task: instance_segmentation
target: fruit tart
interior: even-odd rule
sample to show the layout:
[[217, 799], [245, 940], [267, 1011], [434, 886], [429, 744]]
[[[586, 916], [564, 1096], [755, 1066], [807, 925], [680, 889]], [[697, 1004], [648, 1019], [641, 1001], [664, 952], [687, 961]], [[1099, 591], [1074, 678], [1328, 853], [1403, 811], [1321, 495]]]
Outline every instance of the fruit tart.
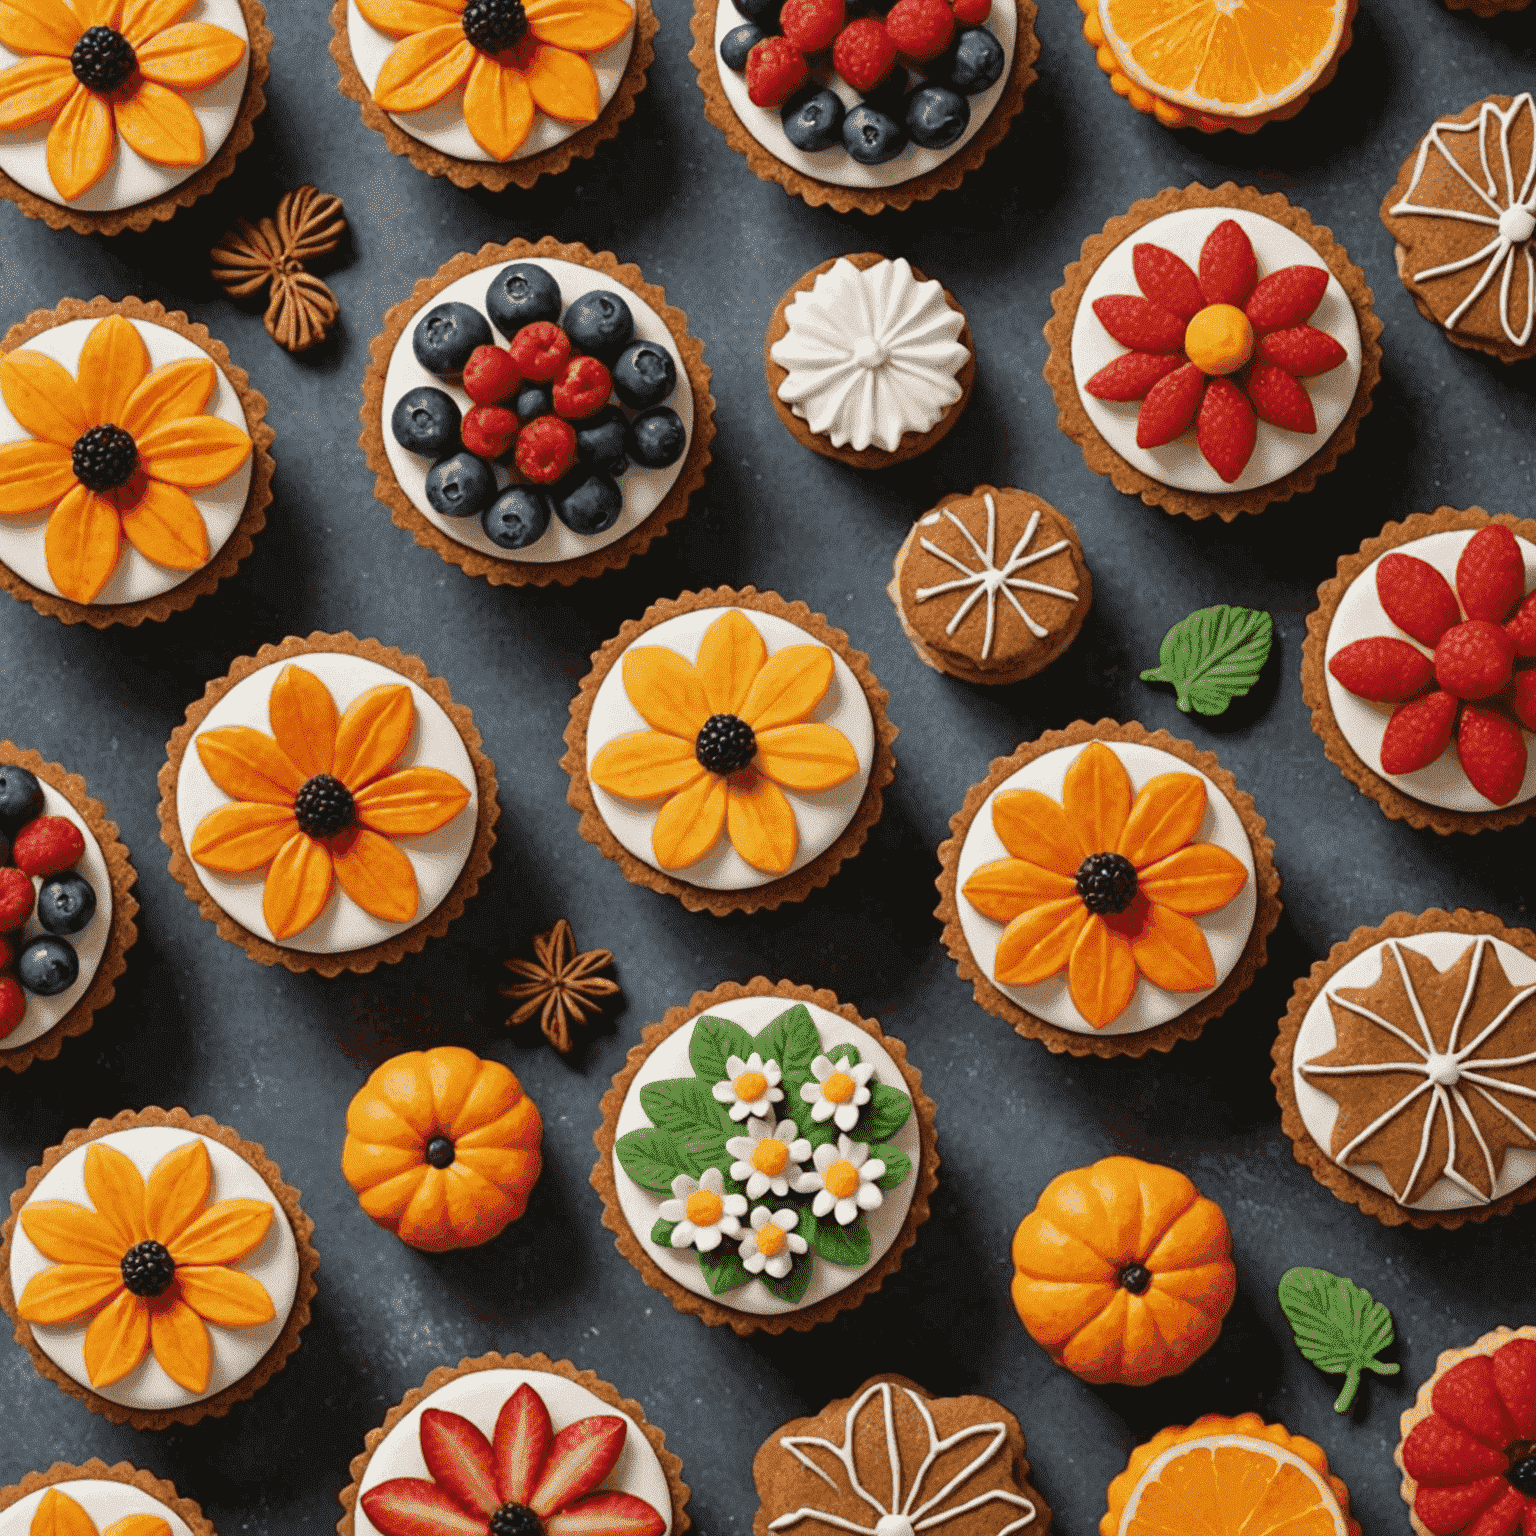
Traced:
[[56, 1461], [45, 1473], [29, 1473], [16, 1484], [0, 1490], [0, 1536], [165, 1536], [215, 1536], [214, 1528], [195, 1502], [181, 1497], [173, 1485], [125, 1462], [109, 1466], [95, 1457], [81, 1466]]

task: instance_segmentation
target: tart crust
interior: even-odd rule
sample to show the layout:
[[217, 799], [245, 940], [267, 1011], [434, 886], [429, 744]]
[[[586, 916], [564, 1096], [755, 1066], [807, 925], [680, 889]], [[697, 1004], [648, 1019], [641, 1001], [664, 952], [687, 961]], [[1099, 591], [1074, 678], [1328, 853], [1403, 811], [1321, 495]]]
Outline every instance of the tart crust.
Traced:
[[181, 1497], [173, 1484], [123, 1461], [111, 1466], [99, 1459], [93, 1458], [81, 1466], [57, 1461], [44, 1472], [29, 1473], [16, 1484], [0, 1490], [0, 1513], [43, 1488], [84, 1480], [113, 1482], [139, 1489], [178, 1515], [197, 1536], [215, 1536], [215, 1529], [195, 1501]]

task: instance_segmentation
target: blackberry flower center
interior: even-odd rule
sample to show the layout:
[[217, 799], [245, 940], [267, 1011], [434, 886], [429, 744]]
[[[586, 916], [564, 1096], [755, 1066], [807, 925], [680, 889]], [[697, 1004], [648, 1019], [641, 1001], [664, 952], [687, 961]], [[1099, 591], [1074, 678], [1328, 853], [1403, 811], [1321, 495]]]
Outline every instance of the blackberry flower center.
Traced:
[[323, 838], [337, 834], [351, 823], [354, 810], [353, 795], [340, 780], [329, 774], [320, 774], [310, 778], [301, 786], [295, 797], [294, 812], [300, 830], [312, 837]]
[[1144, 1294], [1150, 1286], [1153, 1276], [1145, 1267], [1136, 1263], [1131, 1263], [1122, 1268], [1117, 1277], [1117, 1283], [1120, 1287], [1137, 1296]]
[[709, 716], [696, 738], [695, 753], [697, 760], [707, 771], [724, 776], [739, 771], [751, 763], [757, 751], [757, 741], [752, 728], [743, 720], [732, 714], [721, 713]]
[[455, 1160], [455, 1150], [453, 1142], [447, 1136], [435, 1135], [427, 1142], [424, 1154], [426, 1162], [431, 1166], [440, 1170], [449, 1168]]
[[1505, 1475], [1507, 1480], [1516, 1491], [1525, 1497], [1536, 1499], [1536, 1442], [1520, 1441], [1509, 1446], [1505, 1451], [1510, 1463]]
[[115, 489], [127, 482], [138, 464], [138, 450], [133, 437], [122, 428], [111, 423], [92, 427], [76, 440], [71, 451], [72, 470], [78, 482], [92, 492], [103, 492]]
[[158, 1297], [168, 1289], [175, 1275], [175, 1264], [167, 1248], [156, 1240], [144, 1240], [128, 1250], [119, 1264], [124, 1287], [134, 1295], [146, 1298]]
[[526, 1506], [511, 1503], [500, 1506], [489, 1518], [490, 1536], [542, 1536], [542, 1525], [537, 1515]]
[[469, 0], [462, 13], [461, 24], [466, 39], [481, 52], [495, 53], [511, 48], [522, 40], [529, 28], [521, 0]]
[[1137, 877], [1135, 867], [1124, 856], [1113, 853], [1096, 853], [1086, 858], [1076, 872], [1076, 891], [1089, 912], [1101, 915], [1123, 913], [1131, 904], [1137, 894]]
[[76, 42], [70, 54], [70, 66], [77, 81], [88, 89], [101, 93], [111, 92], [121, 87], [138, 68], [135, 50], [123, 34], [108, 25], [93, 25], [85, 30]]

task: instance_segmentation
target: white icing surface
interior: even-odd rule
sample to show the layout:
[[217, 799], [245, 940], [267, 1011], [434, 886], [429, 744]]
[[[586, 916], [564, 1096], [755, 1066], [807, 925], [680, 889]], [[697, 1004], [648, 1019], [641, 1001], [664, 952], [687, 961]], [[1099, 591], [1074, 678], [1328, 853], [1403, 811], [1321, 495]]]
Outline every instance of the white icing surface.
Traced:
[[[57, 1025], [89, 989], [110, 937], [113, 902], [110, 874], [103, 853], [86, 821], [59, 791], [39, 776], [44, 798], [42, 816], [64, 816], [83, 832], [86, 847], [74, 870], [89, 881], [96, 897], [96, 910], [90, 922], [78, 933], [61, 936], [75, 948], [80, 966], [77, 982], [63, 992], [49, 998], [24, 991], [27, 1012], [14, 1032], [0, 1040], [0, 1052], [14, 1049], [41, 1037]], [[33, 911], [20, 935], [10, 940], [17, 953], [46, 931]], [[34, 893], [44, 883], [41, 878], [33, 877]]]
[[[711, 853], [685, 870], [669, 872], [695, 886], [713, 890], [742, 890], [769, 884], [811, 863], [840, 837], [860, 805], [873, 763], [875, 736], [873, 716], [857, 678], [836, 651], [831, 651], [835, 673], [829, 690], [810, 719], [831, 725], [846, 735], [859, 759], [859, 772], [843, 784], [818, 794], [783, 789], [794, 811], [800, 839], [796, 860], [784, 876], [757, 871], [736, 852], [724, 830]], [[624, 691], [622, 657], [615, 661], [598, 689], [587, 728], [587, 768], [602, 747], [619, 735], [651, 729]], [[657, 869], [650, 835], [663, 801], [629, 801], [611, 795], [589, 780], [594, 801], [605, 824], [627, 851]], [[645, 631], [633, 644], [667, 646], [694, 662], [705, 631], [726, 609], [714, 607], [682, 613]], [[776, 614], [742, 609], [763, 637], [770, 657], [788, 646], [823, 643]]]
[[[967, 98], [972, 112], [967, 128], [954, 143], [942, 149], [929, 149], [910, 143], [899, 155], [881, 165], [866, 165], [852, 159], [839, 142], [827, 150], [811, 153], [796, 148], [783, 131], [780, 108], [761, 108], [748, 97], [745, 74], [732, 71], [719, 56], [719, 43], [728, 32], [747, 21], [728, 0], [720, 0], [716, 10], [714, 45], [718, 75], [732, 110], [751, 136], [773, 156], [793, 170], [821, 182], [854, 188], [880, 188], [893, 186], [921, 177], [958, 153], [974, 138], [1002, 98], [1012, 73], [1017, 33], [1017, 9], [1011, 0], [996, 0], [984, 25], [1002, 46], [1005, 64], [998, 80], [985, 91]], [[831, 88], [850, 110], [862, 100], [861, 94], [832, 71], [829, 60], [811, 59], [812, 77]]]
[[665, 1519], [665, 1536], [673, 1527], [671, 1495], [667, 1477], [649, 1440], [632, 1418], [577, 1383], [553, 1373], [506, 1368], [466, 1373], [444, 1384], [399, 1421], [374, 1451], [360, 1484], [355, 1517], [356, 1536], [382, 1536], [363, 1508], [361, 1497], [381, 1483], [396, 1478], [429, 1478], [420, 1448], [419, 1427], [422, 1413], [428, 1408], [457, 1413], [473, 1422], [490, 1440], [501, 1407], [522, 1383], [529, 1383], [544, 1401], [556, 1433], [570, 1424], [595, 1414], [623, 1418], [629, 1428], [623, 1449], [615, 1465], [596, 1491], [623, 1491], [645, 1500]]
[[1033, 986], [1021, 987], [999, 984], [994, 973], [996, 949], [1006, 926], [980, 914], [963, 896], [964, 885], [982, 864], [1012, 856], [993, 827], [992, 808], [999, 794], [1013, 789], [1033, 788], [1060, 803], [1066, 771], [1084, 747], [1065, 747], [1043, 754], [1010, 776], [990, 794], [978, 811], [962, 846], [957, 867], [957, 906], [965, 939], [977, 964], [1002, 993], [1037, 1018], [1079, 1034], [1132, 1035], [1156, 1027], [1185, 1013], [1224, 983], [1245, 950], [1257, 908], [1254, 859], [1248, 836], [1238, 813], [1214, 782], [1182, 759], [1142, 743], [1105, 742], [1125, 766], [1135, 793], [1154, 777], [1171, 771], [1201, 777], [1207, 792], [1206, 811], [1193, 841], [1216, 843], [1237, 858], [1248, 871], [1248, 882], [1232, 901], [1214, 913], [1193, 918], [1206, 936], [1217, 977], [1217, 987], [1197, 992], [1167, 992], [1141, 977], [1129, 1007], [1107, 1026], [1098, 1030], [1082, 1017], [1071, 1000], [1066, 971]]
[[[1328, 1155], [1340, 1105], [1323, 1088], [1326, 1078], [1309, 1079], [1300, 1071], [1303, 1065], [1334, 1049], [1338, 1039], [1327, 994], [1342, 988], [1371, 988], [1382, 976], [1384, 944], [1378, 944], [1356, 956], [1331, 975], [1303, 1019], [1292, 1058], [1292, 1079], [1299, 1109], [1308, 1135]], [[1453, 931], [1410, 935], [1395, 942], [1428, 958], [1439, 971], [1448, 970], [1476, 940], [1478, 936]], [[1483, 1201], [1471, 1198], [1450, 1179], [1441, 1177], [1408, 1210], [1447, 1211], [1481, 1207]], [[1516, 1149], [1506, 1154], [1501, 1175], [1494, 1185], [1493, 1196], [1496, 1200], [1536, 1178], [1536, 1152]], [[1496, 936], [1490, 940], [1510, 982], [1518, 987], [1536, 983], [1536, 961]], [[1379, 1165], [1351, 1162], [1348, 1172], [1395, 1200], [1390, 1184]]]
[[1291, 265], [1327, 266], [1315, 249], [1297, 234], [1270, 219], [1241, 208], [1180, 208], [1141, 227], [1114, 249], [1092, 275], [1078, 307], [1072, 334], [1071, 359], [1080, 400], [1095, 428], [1127, 463], [1167, 487], [1205, 494], [1229, 494], [1257, 488], [1287, 477], [1320, 452], [1346, 417], [1354, 401], [1361, 370], [1362, 344], [1355, 308], [1337, 278], [1331, 275], [1325, 295], [1308, 324], [1326, 332], [1346, 348], [1347, 360], [1331, 372], [1300, 381], [1312, 400], [1318, 428], [1314, 435], [1294, 433], [1259, 420], [1255, 450], [1241, 477], [1226, 483], [1201, 455], [1193, 428], [1173, 442], [1157, 449], [1140, 449], [1135, 442], [1141, 402], [1100, 401], [1086, 392], [1086, 381], [1127, 351], [1103, 327], [1091, 305], [1102, 296], [1140, 294], [1133, 267], [1133, 247], [1145, 243], [1157, 244], [1181, 257], [1197, 272], [1201, 249], [1212, 230], [1229, 218], [1240, 224], [1254, 245], [1260, 279]]
[[815, 434], [829, 436], [833, 447], [850, 446], [859, 453], [873, 445], [894, 453], [906, 432], [921, 435], [931, 430], [963, 394], [956, 377], [971, 355], [958, 341], [966, 317], [949, 303], [938, 280], [918, 281], [905, 257], [861, 269], [842, 257], [785, 307], [786, 334], [770, 348], [771, 359], [787, 372], [776, 393]]
[[[1433, 763], [1411, 774], [1393, 776], [1382, 773], [1380, 751], [1387, 724], [1398, 705], [1371, 703], [1350, 693], [1326, 670], [1326, 664], [1349, 643], [1378, 635], [1410, 640], [1390, 621], [1381, 605], [1376, 588], [1377, 559], [1355, 578], [1340, 601], [1325, 642], [1325, 680], [1330, 704], [1340, 731], [1359, 758], [1375, 773], [1413, 799], [1442, 809], [1476, 814], [1501, 809], [1473, 788], [1460, 766], [1453, 732], [1451, 744]], [[1442, 573], [1454, 590], [1457, 561], [1477, 530], [1453, 530], [1426, 536], [1390, 551], [1420, 558]], [[1536, 797], [1536, 735], [1523, 731], [1529, 759], [1526, 776], [1511, 805]], [[1517, 537], [1524, 558], [1527, 590], [1536, 585], [1536, 545]]]
[[[262, 1200], [273, 1208], [274, 1217], [261, 1244], [245, 1258], [225, 1266], [251, 1275], [269, 1294], [276, 1314], [270, 1322], [253, 1328], [227, 1328], [207, 1323], [212, 1351], [212, 1366], [207, 1391], [196, 1395], [174, 1382], [149, 1352], [136, 1370], [110, 1386], [92, 1388], [84, 1362], [84, 1341], [90, 1319], [55, 1325], [29, 1325], [39, 1347], [72, 1379], [111, 1402], [142, 1411], [173, 1410], [218, 1394], [251, 1372], [282, 1333], [293, 1306], [299, 1278], [298, 1248], [285, 1212], [262, 1177], [231, 1148], [185, 1129], [159, 1126], [138, 1126], [98, 1138], [129, 1158], [145, 1178], [165, 1155], [195, 1138], [205, 1142], [214, 1172], [208, 1204], [231, 1198]], [[42, 1178], [28, 1202], [64, 1200], [90, 1207], [82, 1173], [89, 1144], [76, 1148]], [[19, 1221], [15, 1226], [10, 1265], [10, 1282], [17, 1298], [34, 1275], [54, 1266], [29, 1239]]]
[[[51, 508], [29, 514], [0, 517], [0, 562], [43, 592], [60, 595], [47, 569], [45, 539]], [[124, 536], [118, 565], [92, 605], [136, 603], [175, 589], [196, 573], [163, 567], [141, 554]], [[236, 472], [210, 488], [187, 492], [204, 518], [211, 560], [231, 537], [244, 511], [253, 471], [250, 455]], [[51, 328], [16, 349], [38, 352], [56, 360], [75, 377], [82, 347], [100, 319], [78, 319]], [[171, 329], [133, 318], [130, 322], [144, 340], [152, 368], [183, 359], [212, 358], [189, 339]], [[205, 411], [250, 433], [238, 393], [215, 362], [216, 386]], [[33, 439], [0, 400], [0, 444]]]
[[[0, 132], [0, 169], [23, 187], [53, 204], [86, 212], [110, 212], [154, 201], [192, 177], [217, 154], [238, 118], [249, 73], [250, 46], [225, 79], [198, 91], [178, 91], [196, 115], [204, 137], [204, 159], [198, 167], [159, 166], [141, 157], [118, 135], [114, 159], [101, 179], [80, 197], [67, 202], [53, 185], [46, 165], [46, 141], [51, 124], [45, 122], [29, 128]], [[238, 0], [197, 0], [178, 22], [203, 22], [220, 27], [248, 41], [249, 35]], [[22, 61], [26, 56], [0, 45], [0, 70]]]
[[[53, 1485], [56, 1490], [72, 1499], [91, 1517], [99, 1532], [105, 1531], [109, 1525], [131, 1515], [155, 1516], [167, 1523], [173, 1536], [193, 1536], [191, 1529], [175, 1511], [140, 1488], [110, 1480], [93, 1478], [72, 1480]], [[31, 1522], [48, 1489], [44, 1488], [26, 1496], [0, 1513], [0, 1536], [30, 1536]]]
[[[618, 481], [623, 497], [623, 510], [613, 527], [597, 535], [578, 535], [553, 514], [547, 531], [533, 544], [517, 550], [504, 549], [485, 536], [479, 516], [447, 517], [434, 512], [425, 495], [425, 477], [433, 461], [400, 447], [391, 429], [391, 415], [400, 397], [418, 386], [433, 386], [447, 392], [464, 414], [474, 405], [459, 383], [430, 373], [419, 364], [412, 349], [412, 337], [420, 314], [451, 300], [469, 304], [490, 318], [483, 299], [491, 282], [503, 266], [480, 269], [453, 282], [412, 316], [394, 347], [386, 374], [380, 424], [387, 458], [400, 487], [423, 517], [457, 542], [498, 559], [550, 563], [574, 559], [619, 540], [651, 515], [674, 485], [686, 461], [688, 449], [670, 466], [653, 470], [634, 463]], [[516, 259], [548, 270], [559, 281], [564, 306], [595, 289], [616, 292], [629, 307], [635, 322], [635, 338], [661, 345], [672, 356], [679, 385], [664, 402], [680, 416], [691, 444], [694, 422], [693, 395], [687, 371], [674, 339], [660, 315], [637, 294], [611, 275], [562, 259], [522, 257]], [[507, 468], [496, 466], [499, 489], [513, 483]], [[632, 420], [637, 413], [625, 408], [615, 394], [611, 402]], [[492, 324], [493, 340], [501, 347], [507, 343]]]
[[[920, 1172], [921, 1146], [916, 1109], [889, 1142], [910, 1158], [914, 1174], [894, 1190], [886, 1191], [881, 1206], [864, 1214], [872, 1239], [871, 1260], [861, 1267], [839, 1267], [816, 1257], [809, 1284], [799, 1304], [790, 1304], [772, 1295], [757, 1277], [737, 1289], [712, 1296], [694, 1252], [657, 1246], [649, 1240], [664, 1197], [643, 1190], [628, 1177], [615, 1155], [614, 1180], [620, 1208], [647, 1255], [672, 1279], [688, 1290], [735, 1310], [763, 1317], [804, 1310], [847, 1288], [868, 1272], [890, 1250], [906, 1219]], [[668, 1037], [646, 1058], [628, 1091], [616, 1124], [616, 1137], [652, 1126], [640, 1103], [640, 1089], [654, 1081], [694, 1076], [687, 1052], [695, 1023], [691, 1022]], [[875, 1065], [875, 1080], [910, 1096], [908, 1085], [883, 1044], [853, 1023], [812, 1003], [805, 1003], [828, 1054], [836, 1058], [836, 1046], [852, 1044], [858, 1048], [863, 1062]], [[706, 1009], [707, 1015], [731, 1020], [755, 1036], [797, 1001], [770, 995], [728, 1000]], [[776, 1106], [785, 1118], [794, 1119], [803, 1133], [811, 1118], [809, 1104]]]
[[[490, 164], [511, 163], [497, 161], [475, 141], [463, 118], [464, 91], [462, 84], [436, 105], [419, 112], [386, 114], [404, 132], [443, 154], [457, 159]], [[362, 16], [355, 0], [348, 0], [347, 37], [355, 65], [371, 96], [383, 65], [401, 40], [377, 29]], [[597, 76], [602, 107], [606, 108], [622, 80], [633, 46], [635, 34], [633, 25], [623, 38], [606, 49], [585, 56]], [[552, 148], [590, 125], [561, 123], [538, 110], [530, 135], [510, 159], [520, 160]]]
[[[386, 923], [361, 910], [336, 884], [327, 907], [311, 926], [281, 942], [285, 948], [324, 954], [342, 953], [376, 944], [423, 921], [451, 891], [473, 845], [477, 821], [476, 779], [467, 749], [447, 713], [421, 685], [374, 661], [348, 654], [321, 652], [269, 664], [239, 682], [209, 712], [185, 751], [176, 789], [177, 823], [187, 848], [202, 817], [232, 799], [212, 782], [194, 746], [199, 735], [218, 726], [245, 725], [271, 736], [267, 701], [280, 673], [291, 663], [312, 672], [328, 686], [340, 716], [359, 695], [381, 684], [404, 684], [412, 689], [417, 721], [410, 743], [391, 771], [417, 766], [441, 767], [470, 789], [470, 802], [453, 820], [433, 834], [394, 841], [409, 860], [417, 879], [419, 898], [416, 916], [404, 923]], [[196, 864], [197, 875], [206, 890], [232, 918], [263, 939], [272, 939], [261, 910], [266, 870], [243, 875], [223, 874]]]

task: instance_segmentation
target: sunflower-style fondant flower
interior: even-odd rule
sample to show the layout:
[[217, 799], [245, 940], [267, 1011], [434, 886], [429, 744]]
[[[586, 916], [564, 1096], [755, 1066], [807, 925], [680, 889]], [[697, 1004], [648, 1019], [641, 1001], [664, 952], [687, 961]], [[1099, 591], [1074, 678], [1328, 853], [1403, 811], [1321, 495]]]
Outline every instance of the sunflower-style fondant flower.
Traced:
[[1239, 859], [1216, 844], [1193, 841], [1206, 811], [1205, 781], [1193, 773], [1171, 772], [1152, 777], [1133, 798], [1130, 778], [1118, 755], [1102, 742], [1090, 742], [1067, 768], [1060, 804], [1035, 789], [1004, 790], [993, 800], [992, 825], [1012, 857], [983, 864], [966, 880], [963, 896], [985, 917], [1007, 925], [998, 942], [993, 977], [1002, 985], [1030, 987], [1066, 970], [1072, 1004], [1091, 1026], [1104, 1029], [1129, 1007], [1141, 978], [1172, 992], [1206, 991], [1218, 983], [1206, 936], [1193, 918], [1222, 909], [1245, 887], [1249, 874]]
[[604, 791], [626, 799], [662, 801], [651, 835], [653, 855], [662, 870], [683, 870], [708, 855], [724, 831], [735, 850], [754, 868], [774, 876], [787, 873], [800, 846], [795, 813], [783, 791], [816, 792], [833, 789], [859, 773], [859, 759], [849, 739], [833, 726], [809, 720], [834, 681], [832, 651], [818, 644], [788, 646], [770, 658], [760, 632], [740, 609], [729, 609], [706, 630], [694, 664], [665, 646], [633, 646], [623, 654], [623, 686], [631, 702], [653, 729], [625, 734], [605, 744], [593, 758], [588, 777]]
[[47, 1488], [34, 1511], [29, 1528], [29, 1536], [171, 1536], [171, 1527], [164, 1518], [141, 1512], [126, 1515], [101, 1529], [79, 1503], [56, 1487]]
[[495, 160], [509, 160], [529, 137], [539, 111], [564, 124], [589, 124], [599, 116], [603, 104], [597, 75], [586, 57], [619, 42], [634, 24], [634, 12], [624, 0], [388, 0], [356, 0], [361, 14], [374, 28], [402, 40], [384, 62], [373, 88], [373, 99], [385, 112], [406, 114], [431, 108], [462, 86], [464, 121], [476, 143]]
[[[250, 456], [253, 442], [244, 430], [204, 411], [217, 386], [217, 369], [208, 357], [177, 360], [151, 370], [148, 350], [135, 325], [115, 313], [102, 319], [85, 338], [74, 378], [58, 361], [38, 351], [17, 350], [0, 357], [0, 396], [29, 438], [0, 445], [0, 517], [51, 510], [44, 542], [50, 578], [67, 599], [92, 603], [118, 567], [123, 537], [150, 560], [175, 570], [196, 571], [211, 557], [205, 521], [187, 491], [215, 486], [236, 472]], [[17, 14], [8, 0], [0, 0], [0, 41], [7, 16]]]
[[449, 772], [426, 766], [390, 771], [410, 743], [417, 711], [407, 684], [384, 684], [362, 693], [340, 716], [326, 684], [304, 668], [288, 664], [273, 685], [267, 708], [272, 737], [246, 726], [215, 727], [194, 738], [199, 758], [214, 783], [234, 800], [202, 817], [189, 848], [194, 862], [223, 874], [242, 874], [267, 869], [261, 910], [274, 939], [281, 942], [318, 920], [338, 883], [345, 895], [372, 916], [389, 923], [411, 922], [418, 909], [418, 890], [413, 867], [394, 839], [431, 833], [448, 824], [469, 802], [470, 790]]
[[45, 159], [51, 181], [66, 203], [82, 196], [104, 176], [113, 162], [119, 136], [134, 152], [156, 165], [192, 169], [204, 163], [205, 145], [200, 123], [182, 93], [208, 88], [226, 77], [246, 55], [245, 38], [205, 22], [182, 22], [194, 0], [16, 0], [0, 2], [0, 42], [24, 59], [0, 73], [0, 132], [50, 123]]
[[275, 1317], [272, 1300], [259, 1280], [228, 1266], [252, 1253], [266, 1237], [274, 1207], [259, 1199], [227, 1199], [208, 1205], [213, 1170], [205, 1143], [195, 1136], [160, 1159], [146, 1181], [126, 1154], [98, 1139], [85, 1150], [82, 1172], [90, 1207], [63, 1200], [31, 1201], [20, 1210], [20, 1223], [30, 1241], [54, 1264], [29, 1280], [18, 1303], [19, 1316], [32, 1325], [49, 1326], [91, 1319], [84, 1338], [84, 1362], [92, 1387], [105, 1388], [131, 1374], [150, 1353], [173, 1382], [197, 1395], [207, 1391], [213, 1353], [206, 1323], [231, 1328], [257, 1327]]

